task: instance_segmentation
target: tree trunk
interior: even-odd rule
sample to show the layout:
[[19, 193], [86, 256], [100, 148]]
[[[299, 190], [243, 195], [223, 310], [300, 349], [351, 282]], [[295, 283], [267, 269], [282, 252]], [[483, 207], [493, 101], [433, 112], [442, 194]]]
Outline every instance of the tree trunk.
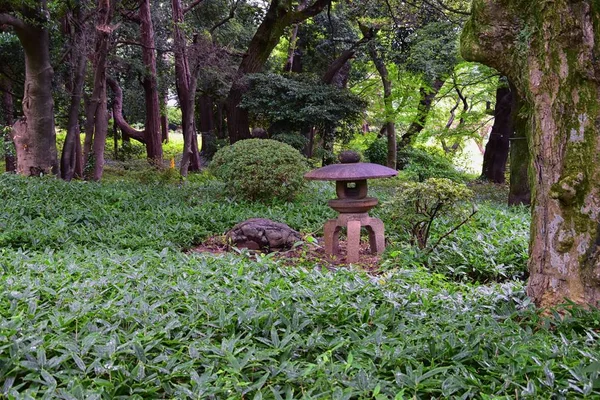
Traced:
[[417, 135], [424, 129], [433, 101], [437, 94], [444, 84], [444, 79], [436, 79], [431, 87], [420, 87], [420, 98], [415, 119], [401, 138], [398, 145], [399, 150], [410, 146]]
[[509, 150], [509, 140], [513, 133], [513, 124], [512, 113], [513, 97], [509, 88], [505, 86], [497, 88], [496, 95], [496, 102], [494, 114], [494, 123], [491, 131], [489, 140], [485, 148], [482, 171], [481, 177], [491, 182], [501, 184], [505, 182], [505, 173]]
[[17, 173], [28, 176], [38, 176], [44, 174], [58, 174], [58, 165], [52, 91], [53, 70], [50, 61], [50, 39], [47, 24], [48, 11], [45, 1], [39, 1], [34, 9], [24, 5], [18, 10], [23, 20], [8, 14], [0, 14], [0, 25], [7, 24], [12, 26], [24, 50], [25, 58], [25, 71], [24, 96], [22, 104], [24, 117], [16, 125], [13, 133], [17, 162]]
[[180, 166], [180, 174], [185, 177], [190, 169], [195, 170], [199, 169], [199, 157], [195, 126], [195, 94], [196, 90], [198, 62], [197, 57], [192, 56], [192, 66], [189, 59], [187, 42], [184, 33], [180, 27], [184, 21], [184, 15], [181, 0], [172, 0], [172, 9], [174, 26], [173, 41], [174, 39], [175, 59], [176, 87], [182, 114], [182, 128], [184, 143], [181, 163]]
[[161, 109], [162, 109], [160, 122], [161, 126], [161, 138], [163, 143], [169, 143], [169, 130], [168, 125], [169, 125], [167, 112], [168, 102], [168, 96], [166, 90], [162, 97], [162, 105]]
[[227, 98], [227, 121], [230, 143], [234, 143], [239, 140], [250, 138], [249, 116], [247, 110], [238, 107], [248, 87], [245, 78], [247, 74], [260, 72], [288, 26], [299, 23], [317, 14], [324, 9], [331, 0], [317, 0], [311, 5], [295, 11], [291, 11], [291, 3], [283, 0], [272, 0], [265, 16], [252, 39], [244, 55]]
[[69, 109], [69, 115], [67, 125], [67, 132], [61, 155], [61, 178], [69, 182], [74, 178], [81, 178], [83, 174], [82, 152], [80, 136], [79, 116], [87, 63], [86, 38], [83, 18], [80, 9], [75, 10], [75, 16], [77, 23], [73, 24], [74, 30], [66, 33], [71, 35], [71, 64], [75, 65], [70, 73], [71, 77], [68, 84], [68, 91], [71, 95], [71, 103]]
[[12, 137], [11, 128], [14, 123], [14, 105], [12, 95], [12, 85], [9, 81], [0, 77], [0, 87], [2, 98], [2, 104], [4, 120], [4, 125], [6, 130], [4, 133], [4, 143], [3, 143], [5, 155], [5, 172], [16, 172], [16, 160], [14, 152], [14, 145]]
[[96, 42], [94, 64], [94, 86], [93, 90], [86, 113], [87, 120], [85, 125], [86, 131], [86, 137], [84, 149], [84, 156], [86, 164], [86, 178], [98, 181], [102, 178], [104, 163], [104, 152], [108, 128], [106, 78], [107, 61], [110, 38], [113, 29], [110, 25], [112, 18], [112, 8], [110, 0], [99, 0], [96, 13], [97, 17], [96, 28]]
[[130, 137], [146, 145], [146, 135], [144, 130], [141, 131], [134, 128], [129, 125], [124, 118], [122, 113], [123, 95], [122, 90], [115, 79], [108, 77], [107, 82], [113, 92], [113, 117], [115, 122], [121, 131], [122, 131], [123, 141], [129, 141]]
[[529, 144], [532, 162], [533, 200], [529, 269], [530, 275], [527, 292], [539, 307], [552, 307], [567, 300], [596, 307], [600, 305], [600, 146], [598, 121], [600, 116], [600, 61], [596, 55], [600, 53], [600, 42], [595, 40], [600, 33], [597, 23], [600, 17], [600, 3], [592, 0], [581, 1], [559, 0], [551, 2], [543, 0], [508, 0], [501, 2], [486, 0], [474, 0], [471, 18], [465, 27], [462, 37], [462, 51], [465, 59], [483, 62], [495, 68], [508, 77], [515, 85], [530, 111], [531, 138]]
[[392, 95], [392, 85], [387, 68], [382, 58], [380, 58], [374, 45], [370, 44], [368, 48], [371, 59], [375, 65], [382, 81], [384, 92], [384, 106], [385, 110], [384, 114], [385, 120], [384, 125], [387, 138], [387, 167], [396, 169], [397, 163], [397, 148], [395, 128], [395, 116]]
[[163, 161], [162, 144], [162, 136], [160, 126], [160, 113], [156, 65], [156, 54], [154, 38], [154, 29], [151, 14], [150, 0], [142, 0], [139, 10], [140, 30], [140, 41], [142, 45], [142, 60], [146, 70], [142, 84], [145, 95], [145, 135], [147, 156], [150, 162], [157, 166], [162, 166]]
[[516, 92], [516, 89], [512, 85], [513, 99], [513, 117], [514, 131], [510, 143], [510, 185], [508, 203], [510, 205], [530, 205], [531, 201], [531, 193], [529, 181], [529, 167], [531, 162], [529, 150], [527, 141], [529, 136], [530, 128], [528, 119], [524, 117], [521, 110], [523, 106], [522, 102]]
[[215, 139], [216, 141], [212, 104], [213, 106], [213, 101], [211, 97], [203, 94], [199, 96], [198, 100], [199, 116], [199, 124], [202, 140], [202, 146], [201, 155], [204, 160], [211, 160], [217, 150]]

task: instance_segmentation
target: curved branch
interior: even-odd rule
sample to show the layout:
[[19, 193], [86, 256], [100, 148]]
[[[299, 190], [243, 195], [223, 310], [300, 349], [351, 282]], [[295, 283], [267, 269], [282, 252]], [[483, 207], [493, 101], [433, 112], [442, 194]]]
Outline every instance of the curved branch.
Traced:
[[125, 120], [122, 114], [122, 103], [123, 95], [122, 90], [114, 78], [107, 77], [107, 83], [111, 88], [114, 94], [113, 105], [113, 112], [114, 120], [118, 127], [128, 136], [144, 144], [146, 143], [145, 136], [145, 130], [140, 131], [130, 126]]
[[3, 13], [0, 13], [0, 26], [3, 25], [9, 25], [15, 27], [13, 28], [22, 29], [26, 29], [26, 24], [20, 19], [12, 15]]

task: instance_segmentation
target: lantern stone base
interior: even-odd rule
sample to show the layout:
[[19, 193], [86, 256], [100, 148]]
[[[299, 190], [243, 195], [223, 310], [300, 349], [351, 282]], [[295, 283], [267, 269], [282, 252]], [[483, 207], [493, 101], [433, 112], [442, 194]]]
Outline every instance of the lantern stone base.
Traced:
[[324, 229], [325, 253], [332, 255], [338, 255], [340, 251], [339, 246], [339, 236], [342, 228], [347, 228], [347, 254], [346, 259], [348, 263], [358, 262], [359, 258], [360, 240], [361, 227], [366, 227], [368, 234], [371, 253], [376, 254], [380, 254], [385, 250], [384, 229], [384, 224], [380, 219], [371, 217], [366, 213], [345, 213], [339, 215], [337, 219], [328, 220], [325, 224]]

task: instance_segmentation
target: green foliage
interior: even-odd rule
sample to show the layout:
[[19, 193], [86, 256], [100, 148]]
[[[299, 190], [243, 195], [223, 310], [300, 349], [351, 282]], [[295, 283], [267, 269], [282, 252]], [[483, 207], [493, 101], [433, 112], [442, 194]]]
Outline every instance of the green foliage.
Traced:
[[342, 134], [346, 133], [345, 137], [358, 130], [362, 113], [366, 105], [365, 101], [350, 92], [331, 85], [326, 85], [313, 78], [290, 76], [285, 76], [274, 74], [254, 74], [249, 77], [250, 89], [245, 95], [242, 104], [258, 120], [271, 127], [272, 134], [287, 133], [293, 131], [298, 131], [309, 126], [314, 126], [322, 130], [329, 130], [333, 127], [338, 127], [338, 133]]
[[410, 50], [406, 62], [406, 66], [409, 71], [421, 73], [427, 81], [431, 82], [448, 76], [453, 70], [458, 60], [458, 36], [459, 30], [452, 22], [432, 22], [419, 29], [406, 39], [410, 44]]
[[[456, 183], [448, 179], [442, 178], [430, 178], [423, 182], [405, 182], [400, 184], [393, 199], [385, 203], [390, 210], [390, 217], [400, 226], [410, 232], [410, 239], [412, 244], [416, 244], [421, 250], [427, 248], [431, 250], [435, 249], [442, 240], [447, 237], [473, 216], [475, 212], [474, 206], [469, 207], [464, 203], [472, 199], [473, 192], [463, 184]], [[437, 242], [428, 248], [429, 239], [435, 221], [440, 218], [445, 218], [454, 222], [446, 232], [439, 232]]]
[[464, 182], [466, 177], [463, 173], [458, 172], [450, 160], [438, 152], [431, 148], [419, 147], [410, 147], [398, 151], [398, 169], [403, 170], [403, 176], [409, 179], [421, 182], [431, 178], [445, 178], [460, 182]]
[[387, 145], [387, 139], [383, 137], [382, 138], [378, 138], [372, 142], [364, 152], [365, 157], [367, 158], [369, 162], [378, 164], [383, 165], [387, 165], [387, 154], [388, 150]]
[[299, 133], [291, 132], [282, 132], [272, 136], [272, 139], [280, 142], [285, 143], [291, 146], [299, 151], [302, 151], [308, 142], [307, 138]]
[[181, 125], [182, 123], [182, 118], [181, 109], [178, 107], [167, 106], [166, 109], [167, 116], [169, 123], [172, 123], [177, 125]]
[[226, 183], [228, 188], [235, 194], [250, 200], [270, 200], [277, 199], [288, 200], [293, 198], [304, 185], [303, 174], [307, 168], [305, 159], [296, 149], [284, 143], [267, 139], [250, 139], [237, 142], [230, 146], [220, 149], [215, 155], [211, 164], [211, 168], [215, 175]]

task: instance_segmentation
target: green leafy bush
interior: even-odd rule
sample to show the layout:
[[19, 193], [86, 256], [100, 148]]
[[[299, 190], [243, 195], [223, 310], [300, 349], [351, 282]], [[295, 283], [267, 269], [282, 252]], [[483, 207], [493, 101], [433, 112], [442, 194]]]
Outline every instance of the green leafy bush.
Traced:
[[387, 165], [387, 139], [382, 137], [383, 138], [378, 138], [372, 142], [364, 152], [365, 157], [367, 158], [369, 162], [378, 164], [383, 165]]
[[398, 150], [397, 161], [398, 169], [403, 171], [403, 175], [409, 179], [422, 182], [429, 178], [445, 178], [460, 182], [465, 182], [466, 176], [458, 171], [449, 159], [431, 149], [412, 147]]
[[473, 216], [476, 212], [474, 206], [469, 207], [465, 202], [471, 199], [473, 195], [472, 191], [463, 184], [456, 183], [448, 179], [442, 178], [430, 178], [423, 182], [404, 182], [400, 184], [393, 199], [384, 203], [390, 210], [390, 217], [400, 226], [410, 232], [411, 243], [416, 245], [421, 249], [427, 248], [434, 223], [437, 219], [444, 217], [454, 221], [453, 225], [445, 232], [438, 233], [438, 241], [429, 249], [434, 249], [443, 239], [451, 234]]
[[280, 142], [285, 143], [291, 146], [301, 152], [307, 144], [309, 140], [304, 136], [298, 133], [294, 132], [283, 132], [272, 136], [272, 139]]
[[304, 158], [297, 150], [290, 146], [278, 141], [267, 139], [249, 139], [241, 141], [219, 150], [215, 155], [211, 164], [211, 168], [216, 176], [227, 183], [227, 185], [235, 194], [250, 200], [292, 199], [304, 185], [303, 174], [307, 168]]

